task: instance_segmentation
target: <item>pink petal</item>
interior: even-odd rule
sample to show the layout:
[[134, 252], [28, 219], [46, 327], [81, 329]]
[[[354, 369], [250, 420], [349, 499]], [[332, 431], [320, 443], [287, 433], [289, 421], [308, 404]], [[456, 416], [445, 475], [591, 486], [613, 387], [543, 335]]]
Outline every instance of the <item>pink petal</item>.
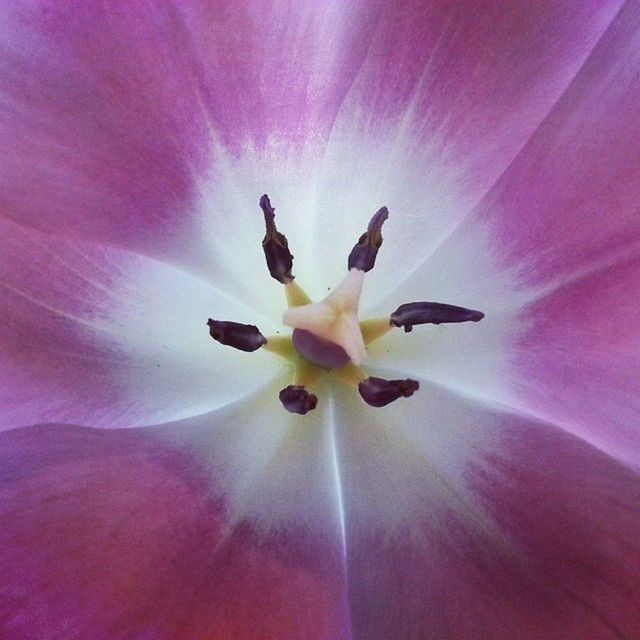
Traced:
[[425, 296], [482, 309], [487, 315], [480, 325], [417, 333], [411, 338], [396, 334], [378, 348], [390, 349], [396, 369], [406, 363], [408, 371], [472, 394], [509, 404], [543, 419], [550, 420], [618, 458], [638, 464], [638, 414], [640, 345], [638, 251], [640, 244], [640, 186], [639, 135], [636, 112], [640, 96], [637, 81], [640, 10], [629, 2], [607, 31], [571, 85], [534, 136], [471, 216], [397, 289], [401, 299], [388, 297], [386, 310], [401, 300]]
[[580, 440], [548, 424], [456, 396], [425, 382], [410, 401], [398, 402], [392, 411], [361, 409], [359, 421], [352, 419], [359, 407], [342, 396], [337, 417], [350, 427], [341, 431], [338, 444], [346, 519], [346, 544], [353, 637], [381, 640], [389, 638], [467, 640], [541, 640], [634, 638], [640, 624], [637, 602], [640, 595], [640, 523], [637, 506], [640, 496], [640, 479], [637, 474]]
[[[390, 218], [384, 229], [385, 243], [375, 270], [370, 275], [370, 287], [381, 297], [425, 259], [477, 204], [513, 160], [565, 90], [620, 7], [621, 2], [543, 2], [491, 0], [476, 2], [465, 0], [428, 2], [412, 0], [384, 2], [372, 33], [366, 57], [336, 119], [324, 161], [318, 193], [320, 212], [317, 222], [316, 264], [325, 264], [328, 246], [347, 252], [368, 219], [381, 205], [389, 206]], [[343, 263], [338, 260], [328, 266], [325, 288], [338, 282]], [[333, 211], [335, 222], [326, 224]]]
[[[279, 208], [292, 211], [292, 220], [308, 209], [331, 231], [319, 231], [322, 247], [333, 246], [332, 237], [352, 242], [351, 219], [357, 225], [384, 201], [416, 224], [408, 247], [394, 241], [396, 254], [415, 264], [480, 197], [504, 169], [564, 89], [618, 8], [620, 1], [553, 3], [533, 8], [529, 2], [489, 1], [469, 11], [468, 3], [376, 2], [236, 2], [231, 10], [226, 2], [155, 3], [148, 0], [104, 4], [32, 0], [10, 3], [4, 10], [2, 27], [6, 50], [0, 81], [6, 96], [0, 126], [5, 157], [0, 176], [4, 191], [0, 209], [5, 215], [36, 227], [116, 243], [193, 268], [213, 279], [212, 268], [225, 268], [211, 254], [226, 253], [219, 241], [220, 233], [235, 248], [247, 249], [238, 238], [261, 192], [274, 188]], [[307, 243], [298, 243], [298, 257], [309, 254]], [[339, 280], [331, 271], [326, 278], [331, 287]], [[240, 220], [228, 230], [223, 223], [231, 218]], [[407, 238], [407, 230], [398, 226], [398, 239]], [[309, 188], [291, 189], [292, 181]], [[324, 147], [333, 131], [325, 161]], [[337, 224], [326, 224], [330, 214]]]
[[108, 9], [99, 3], [37, 2], [8, 3], [3, 9], [2, 36], [5, 46], [0, 81], [5, 97], [1, 116], [4, 162], [2, 169], [3, 198], [0, 207], [4, 215], [38, 228], [114, 242], [157, 254], [175, 255], [184, 239], [184, 225], [193, 188], [190, 167], [203, 163], [204, 124], [194, 94], [194, 79], [185, 56], [174, 51], [174, 43], [183, 41], [186, 35], [165, 11], [146, 2], [114, 3]]
[[[362, 67], [352, 91], [370, 110], [365, 122], [379, 132], [407, 115], [414, 115], [428, 141], [438, 130], [446, 151], [484, 156], [485, 166], [477, 166], [478, 171], [487, 172], [486, 162], [509, 162], [508, 155], [522, 144], [564, 89], [623, 3], [619, 2], [551, 2], [535, 7], [524, 1], [485, 0], [471, 6], [464, 0], [449, 2], [423, 2], [410, 0], [402, 3], [384, 1]], [[501, 160], [495, 155], [498, 149], [507, 156]]]
[[603, 266], [623, 257], [640, 241], [640, 220], [638, 205], [640, 198], [640, 124], [637, 114], [640, 91], [637, 76], [640, 65], [640, 7], [628, 1], [613, 22], [565, 93], [520, 154], [478, 209], [477, 216], [491, 228], [496, 252], [501, 263], [518, 271], [522, 284], [539, 286], [574, 278], [589, 270]]
[[[272, 376], [282, 366], [280, 360], [269, 353], [240, 354], [216, 345], [209, 336], [205, 321], [212, 315], [256, 322], [260, 316], [224, 296], [215, 289], [167, 265], [126, 252], [82, 242], [56, 239], [5, 221], [0, 221], [0, 348], [0, 403], [2, 407], [1, 429], [41, 422], [63, 421], [103, 426], [123, 426], [161, 421], [206, 411], [242, 396]], [[270, 334], [274, 327], [262, 318], [262, 329]]]
[[274, 141], [283, 145], [284, 152], [291, 143], [301, 149], [313, 138], [326, 139], [337, 111], [359, 68], [368, 46], [368, 38], [377, 18], [375, 7], [361, 0], [349, 3], [333, 0], [312, 1], [270, 0], [258, 3], [245, 0], [230, 5], [223, 1], [193, 0], [181, 4], [179, 12], [191, 36], [194, 55], [200, 66], [203, 95], [211, 122], [227, 147], [238, 151], [249, 141], [261, 149]]
[[251, 639], [316, 640], [348, 638], [336, 618], [340, 571], [322, 534], [289, 528], [265, 534], [247, 520], [231, 525], [227, 505], [215, 481], [188, 456], [178, 452], [136, 430], [105, 431], [56, 425], [15, 430], [1, 435], [3, 488], [1, 496], [0, 565], [3, 577], [0, 592], [0, 635], [10, 640], [74, 637], [99, 640], [244, 638]]
[[270, 184], [224, 211], [213, 207], [204, 229], [200, 225], [200, 181], [224, 170], [225, 157], [210, 157], [215, 143], [221, 143], [235, 155], [242, 144], [263, 147], [268, 136], [275, 136], [286, 148], [327, 132], [364, 51], [367, 27], [375, 16], [363, 15], [361, 31], [352, 26], [360, 5], [351, 8], [341, 2], [237, 2], [200, 2], [159, 3], [148, 0], [119, 1], [109, 4], [51, 0], [5, 3], [1, 25], [5, 46], [0, 81], [4, 96], [0, 127], [4, 156], [0, 177], [3, 189], [0, 211], [7, 216], [40, 229], [90, 237], [204, 269], [216, 218], [254, 212], [258, 226], [257, 198]]
[[527, 328], [516, 343], [512, 357], [512, 383], [520, 404], [536, 414], [552, 420], [602, 449], [636, 465], [640, 462], [640, 376], [638, 372], [640, 357], [640, 257], [635, 256], [563, 285], [532, 303], [521, 312], [520, 324]]
[[336, 540], [342, 536], [342, 517], [339, 504], [339, 474], [335, 462], [335, 429], [329, 392], [321, 387], [313, 388], [319, 399], [317, 408], [303, 417], [284, 410], [278, 397], [278, 391], [291, 383], [290, 371], [235, 403], [226, 405], [209, 413], [153, 427], [154, 435], [198, 460], [223, 491], [230, 511], [237, 520], [256, 520], [265, 530], [285, 524]]

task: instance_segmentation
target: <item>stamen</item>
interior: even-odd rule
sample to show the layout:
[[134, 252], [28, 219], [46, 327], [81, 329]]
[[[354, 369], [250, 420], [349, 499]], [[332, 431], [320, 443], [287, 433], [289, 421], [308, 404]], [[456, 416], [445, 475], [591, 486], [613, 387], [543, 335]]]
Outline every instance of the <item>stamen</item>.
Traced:
[[262, 335], [256, 326], [228, 321], [219, 321], [209, 318], [207, 323], [211, 337], [223, 345], [227, 345], [246, 352], [252, 352], [258, 349], [267, 343], [267, 339]]
[[404, 332], [410, 332], [414, 325], [423, 324], [459, 323], [468, 321], [477, 322], [484, 318], [484, 313], [479, 311], [446, 304], [431, 302], [414, 302], [401, 305], [390, 315], [390, 324], [396, 327], [404, 327]]
[[366, 272], [370, 271], [374, 266], [378, 251], [383, 241], [381, 233], [382, 225], [388, 217], [388, 211], [386, 207], [381, 207], [374, 215], [371, 219], [368, 225], [367, 231], [361, 236], [349, 255], [348, 260], [348, 270], [357, 269]]
[[266, 234], [262, 242], [263, 249], [270, 274], [273, 278], [284, 284], [290, 283], [294, 278], [291, 272], [293, 263], [293, 257], [288, 248], [288, 243], [286, 237], [277, 230], [275, 223], [275, 209], [272, 207], [268, 196], [265, 193], [260, 199], [260, 206], [263, 212], [266, 226]]
[[279, 392], [279, 398], [285, 409], [292, 413], [303, 415], [316, 408], [318, 399], [314, 394], [308, 392], [303, 385], [290, 385]]
[[367, 378], [366, 374], [364, 372], [360, 367], [355, 365], [352, 363], [348, 363], [348, 364], [336, 370], [334, 374], [335, 379], [348, 386], [353, 388], [357, 388], [360, 382]]
[[306, 293], [295, 280], [285, 284], [285, 291], [287, 303], [289, 308], [311, 304], [312, 302]]
[[275, 354], [287, 360], [292, 361], [298, 356], [297, 352], [293, 345], [292, 340], [290, 336], [269, 336], [263, 348], [265, 350]]
[[359, 322], [365, 345], [368, 345], [385, 335], [393, 328], [388, 318], [378, 318], [374, 319], [370, 319]]
[[419, 387], [419, 383], [415, 380], [411, 379], [397, 380], [387, 380], [376, 377], [369, 377], [359, 383], [358, 390], [361, 396], [367, 404], [376, 407], [382, 407], [402, 397], [410, 397]]
[[382, 207], [373, 215], [367, 227], [348, 257], [348, 273], [341, 284], [322, 301], [314, 304], [294, 279], [292, 272], [293, 260], [286, 237], [276, 229], [275, 213], [268, 196], [264, 193], [259, 202], [264, 215], [266, 233], [262, 243], [269, 272], [273, 278], [284, 284], [288, 308], [283, 317], [283, 323], [295, 329], [291, 336], [273, 336], [267, 340], [254, 325], [209, 319], [207, 323], [212, 338], [221, 343], [246, 352], [252, 352], [262, 347], [290, 361], [295, 367], [291, 384], [279, 392], [279, 399], [287, 411], [303, 415], [316, 408], [318, 399], [311, 391], [328, 369], [341, 382], [357, 388], [364, 401], [373, 407], [383, 407], [402, 397], [410, 397], [420, 386], [414, 379], [388, 380], [367, 375], [359, 366], [365, 359], [367, 345], [383, 336], [394, 327], [403, 327], [405, 332], [410, 332], [414, 325], [469, 322], [478, 322], [485, 316], [482, 312], [452, 305], [432, 302], [415, 302], [402, 305], [387, 318], [358, 321], [358, 308], [365, 274], [374, 267], [378, 251], [382, 244], [382, 227], [388, 216], [388, 208]]

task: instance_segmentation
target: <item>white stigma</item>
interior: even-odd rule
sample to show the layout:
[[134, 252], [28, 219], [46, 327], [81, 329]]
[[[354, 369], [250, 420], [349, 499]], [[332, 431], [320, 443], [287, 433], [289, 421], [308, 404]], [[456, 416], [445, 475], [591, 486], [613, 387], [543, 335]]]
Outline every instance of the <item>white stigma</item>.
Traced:
[[322, 301], [318, 303], [294, 307], [286, 311], [282, 323], [295, 329], [304, 329], [322, 339], [341, 346], [354, 364], [359, 365], [365, 360], [366, 350], [357, 315], [360, 297], [365, 273], [357, 269], [352, 269], [336, 289]]

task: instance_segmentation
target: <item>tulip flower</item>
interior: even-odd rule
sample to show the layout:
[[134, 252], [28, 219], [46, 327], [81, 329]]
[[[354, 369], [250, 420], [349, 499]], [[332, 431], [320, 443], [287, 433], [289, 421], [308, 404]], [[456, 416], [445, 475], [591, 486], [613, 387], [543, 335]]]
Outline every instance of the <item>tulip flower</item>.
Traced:
[[0, 638], [12, 640], [604, 640], [640, 638], [640, 2], [633, 0], [123, 0], [5, 0], [0, 15]]

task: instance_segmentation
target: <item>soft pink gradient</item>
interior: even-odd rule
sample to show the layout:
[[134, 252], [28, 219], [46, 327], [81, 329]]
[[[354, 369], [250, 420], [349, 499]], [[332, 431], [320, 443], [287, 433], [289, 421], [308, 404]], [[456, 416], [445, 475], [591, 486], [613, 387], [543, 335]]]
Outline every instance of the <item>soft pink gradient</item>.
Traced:
[[[0, 123], [3, 138], [2, 195], [0, 210], [7, 216], [35, 227], [114, 243], [187, 265], [202, 261], [194, 221], [195, 179], [209, 170], [211, 145], [216, 137], [235, 154], [243, 142], [263, 145], [266, 136], [277, 134], [295, 144], [308, 137], [325, 135], [359, 64], [374, 17], [360, 2], [350, 7], [340, 2], [165, 2], [117, 0], [110, 4], [43, 1], [8, 3], [1, 26], [5, 51], [0, 83], [8, 98]], [[218, 215], [228, 216], [236, 213], [222, 210]], [[354, 17], [363, 17], [356, 29]]]
[[640, 461], [640, 450], [637, 430], [640, 407], [640, 333], [640, 180], [640, 120], [636, 117], [640, 94], [637, 69], [640, 62], [640, 8], [637, 3], [627, 3], [556, 106], [469, 220], [469, 226], [488, 222], [494, 235], [493, 244], [501, 266], [517, 271], [520, 285], [534, 300], [521, 310], [518, 321], [523, 329], [512, 348], [513, 382], [518, 405], [560, 425], [606, 451], [637, 466]]
[[[6, 96], [0, 122], [4, 155], [0, 211], [24, 225], [117, 244], [200, 270], [208, 263], [194, 218], [197, 195], [196, 179], [217, 166], [218, 158], [210, 156], [213, 140], [218, 140], [235, 156], [246, 142], [261, 149], [269, 136], [291, 153], [317, 139], [320, 151], [337, 119], [358, 112], [369, 114], [360, 124], [366, 136], [408, 116], [420, 144], [437, 145], [439, 155], [462, 167], [466, 207], [485, 192], [557, 100], [620, 5], [620, 1], [551, 3], [536, 9], [528, 2], [457, 2], [277, 2], [154, 2], [147, 0], [78, 3], [65, 0], [9, 1], [0, 24], [4, 50], [0, 84]], [[241, 216], [241, 211], [215, 211], [218, 216]]]
[[640, 184], [637, 178], [640, 168], [640, 122], [636, 116], [640, 93], [637, 76], [640, 59], [640, 9], [636, 2], [627, 2], [548, 116], [538, 128], [525, 147], [480, 205], [476, 213], [491, 224], [496, 234], [496, 247], [505, 265], [517, 265], [525, 285], [553, 284], [563, 277], [572, 278], [622, 258], [639, 247], [640, 221]]
[[[0, 218], [0, 378], [1, 430], [42, 422], [66, 421], [104, 427], [126, 427], [166, 420], [168, 416], [189, 415], [235, 399], [272, 375], [277, 366], [267, 354], [230, 363], [209, 355], [210, 339], [204, 322], [212, 311], [243, 319], [256, 320], [254, 312], [224, 297], [219, 291], [169, 266], [108, 246], [48, 235]], [[236, 381], [241, 375], [244, 383], [240, 388]], [[254, 369], [245, 371], [250, 361]]]
[[462, 169], [464, 177], [460, 186], [469, 203], [483, 195], [521, 148], [566, 88], [621, 4], [617, 2], [592, 3], [575, 1], [532, 4], [526, 0], [508, 2], [485, 0], [471, 3], [465, 0], [438, 0], [431, 2], [411, 0], [400, 3], [391, 1], [380, 3], [380, 15], [371, 34], [366, 56], [345, 104], [361, 114], [358, 124], [364, 135], [383, 132], [401, 122], [407, 123], [417, 146], [421, 145], [438, 154], [441, 161]]
[[51, 425], [12, 431], [2, 436], [2, 448], [10, 463], [2, 466], [0, 555], [3, 571], [0, 623], [4, 638], [25, 640], [39, 638], [91, 638], [96, 640], [237, 638], [298, 640], [345, 637], [339, 617], [342, 574], [333, 546], [310, 531], [285, 530], [264, 540], [249, 521], [229, 525], [223, 497], [212, 480], [186, 457], [154, 440], [149, 430], [103, 431], [60, 425]]
[[[397, 423], [387, 427], [384, 414], [367, 410], [359, 421], [351, 418], [358, 404], [344, 396], [338, 418], [351, 428], [342, 432], [339, 444], [346, 525], [349, 596], [354, 638], [381, 640], [394, 637], [461, 640], [499, 638], [524, 638], [552, 640], [634, 638], [640, 626], [637, 598], [640, 587], [640, 556], [636, 545], [640, 531], [640, 480], [636, 472], [559, 428], [516, 413], [507, 408], [470, 400], [421, 380], [421, 390], [412, 397], [416, 406], [401, 405]], [[401, 520], [394, 532], [385, 525], [392, 518]]]
[[[634, 1], [432, 0], [124, 1], [8, 0], [0, 11], [0, 632], [2, 640], [595, 640], [640, 638], [640, 492], [638, 439], [640, 336], [640, 2]], [[398, 292], [418, 290], [433, 277], [449, 285], [447, 270], [456, 261], [456, 286], [466, 280], [489, 300], [444, 299], [488, 312], [477, 345], [463, 333], [459, 344], [474, 356], [472, 369], [462, 356], [440, 377], [455, 393], [428, 380], [434, 341], [413, 354], [421, 391], [382, 410], [365, 407], [354, 393], [329, 389], [306, 427], [277, 407], [275, 366], [265, 360], [225, 360], [207, 337], [205, 320], [214, 310], [236, 321], [269, 323], [267, 273], [250, 271], [245, 229], [255, 224], [259, 193], [242, 186], [245, 173], [260, 181], [282, 157], [281, 182], [314, 182], [311, 214], [287, 202], [292, 238], [313, 236], [314, 251], [328, 264], [327, 251], [349, 238], [357, 214], [336, 200], [326, 209], [322, 196], [337, 186], [348, 195], [393, 177], [404, 198], [380, 264], [401, 264], [390, 276]], [[450, 195], [434, 215], [426, 203], [439, 182]], [[501, 276], [474, 286], [484, 257]], [[376, 269], [368, 283], [388, 294]], [[254, 297], [227, 273], [261, 291]], [[402, 156], [364, 157], [386, 149]]]
[[609, 265], [566, 284], [522, 310], [522, 323], [530, 326], [515, 347], [513, 354], [517, 373], [513, 380], [524, 403], [536, 413], [554, 421], [608, 453], [637, 466], [640, 459], [640, 442], [638, 436], [638, 417], [640, 413], [640, 380], [638, 355], [640, 351], [640, 254]]

